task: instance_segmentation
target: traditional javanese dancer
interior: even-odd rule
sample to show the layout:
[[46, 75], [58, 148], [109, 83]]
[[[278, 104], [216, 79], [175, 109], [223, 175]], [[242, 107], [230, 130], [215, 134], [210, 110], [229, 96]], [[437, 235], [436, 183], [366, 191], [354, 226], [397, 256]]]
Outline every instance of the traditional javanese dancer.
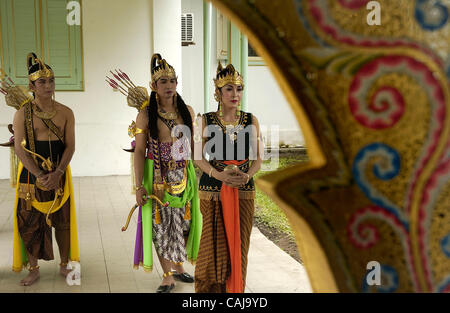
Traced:
[[240, 103], [244, 87], [243, 78], [230, 63], [225, 69], [219, 62], [215, 84], [215, 97], [219, 104], [216, 112], [210, 112], [203, 115], [202, 140], [198, 135], [194, 135], [196, 146], [201, 139], [204, 154], [204, 158], [196, 164], [204, 171], [200, 180], [199, 189], [200, 205], [203, 218], [203, 226], [199, 252], [195, 272], [195, 291], [200, 293], [211, 292], [219, 293], [228, 292], [239, 293], [245, 290], [247, 259], [254, 212], [254, 201], [255, 193], [253, 177], [260, 168], [262, 161], [261, 155], [263, 150], [259, 143], [260, 133], [258, 121], [254, 115], [240, 110]]
[[[139, 209], [134, 262], [135, 268], [142, 266], [145, 271], [151, 271], [153, 266], [152, 247], [153, 241], [161, 265], [164, 271], [162, 283], [157, 290], [158, 293], [170, 293], [175, 286], [174, 279], [193, 284], [194, 278], [184, 270], [183, 264], [186, 260], [196, 262], [201, 234], [202, 220], [199, 204], [197, 181], [193, 163], [190, 159], [192, 129], [194, 113], [192, 108], [186, 104], [176, 90], [177, 78], [174, 68], [170, 65], [158, 54], [154, 54], [151, 61], [151, 94], [149, 98], [145, 88], [135, 86], [126, 74], [120, 71], [113, 72], [114, 78], [107, 78], [110, 85], [127, 95], [128, 105], [137, 108], [139, 112], [135, 124], [130, 125], [129, 132], [135, 136], [134, 161], [134, 168], [136, 183], [136, 201]], [[184, 125], [184, 132], [178, 136], [175, 130]], [[156, 200], [147, 201], [149, 196], [155, 196], [163, 202]]]
[[52, 69], [41, 61], [33, 52], [27, 56], [29, 87], [34, 97], [30, 97], [10, 79], [2, 79], [2, 89], [6, 95], [7, 104], [17, 109], [13, 123], [15, 152], [20, 160], [18, 168], [16, 192], [14, 208], [13, 263], [13, 270], [19, 272], [29, 263], [29, 274], [21, 281], [21, 285], [28, 286], [34, 283], [40, 277], [38, 259], [53, 260], [52, 227], [54, 227], [61, 260], [60, 267], [60, 273], [66, 277], [70, 271], [67, 267], [69, 260], [79, 262], [79, 253], [74, 199], [71, 173], [69, 164], [75, 151], [75, 120], [72, 110], [66, 106], [54, 100], [55, 84], [55, 77]]

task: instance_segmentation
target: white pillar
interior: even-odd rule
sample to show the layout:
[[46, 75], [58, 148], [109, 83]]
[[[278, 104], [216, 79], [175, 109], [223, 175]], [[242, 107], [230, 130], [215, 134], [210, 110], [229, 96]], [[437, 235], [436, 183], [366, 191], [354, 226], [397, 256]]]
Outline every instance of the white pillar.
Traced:
[[174, 67], [178, 77], [178, 85], [177, 90], [181, 95], [182, 87], [182, 68], [181, 23], [181, 0], [153, 0], [153, 43], [154, 53], [159, 53], [168, 63]]

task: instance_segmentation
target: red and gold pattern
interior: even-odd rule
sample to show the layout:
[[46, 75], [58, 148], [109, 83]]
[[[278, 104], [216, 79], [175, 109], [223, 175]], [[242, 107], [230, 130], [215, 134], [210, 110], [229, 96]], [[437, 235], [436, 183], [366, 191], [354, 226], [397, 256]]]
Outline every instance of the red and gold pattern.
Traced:
[[[450, 59], [450, 7], [443, 0], [379, 0], [382, 18], [380, 26], [369, 26], [366, 18], [370, 11], [366, 7], [368, 0], [292, 0], [276, 1], [212, 0], [214, 4], [247, 34], [251, 43], [268, 64], [290, 103], [304, 134], [311, 161], [264, 177], [256, 183], [278, 202], [290, 220], [314, 291], [370, 292], [450, 292]], [[381, 266], [382, 277], [380, 286], [368, 286], [367, 281], [367, 263], [377, 261]]]

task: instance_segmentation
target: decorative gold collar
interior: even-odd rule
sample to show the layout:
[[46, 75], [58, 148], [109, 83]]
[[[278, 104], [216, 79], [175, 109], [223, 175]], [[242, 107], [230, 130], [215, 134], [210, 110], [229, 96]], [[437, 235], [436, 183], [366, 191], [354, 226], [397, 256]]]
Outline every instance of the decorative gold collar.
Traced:
[[34, 102], [33, 105], [33, 113], [38, 117], [42, 119], [49, 120], [55, 117], [57, 113], [57, 111], [55, 108], [51, 111], [50, 112], [42, 111]]
[[165, 119], [170, 120], [176, 120], [178, 117], [178, 110], [174, 112], [162, 112], [160, 108], [158, 106], [158, 112], [159, 116], [160, 116]]
[[229, 122], [225, 121], [224, 119], [220, 117], [218, 112], [216, 112], [216, 115], [219, 120], [221, 124], [227, 128], [229, 128], [229, 126], [233, 126], [234, 127], [238, 125], [240, 121], [240, 114], [238, 117], [235, 121]]

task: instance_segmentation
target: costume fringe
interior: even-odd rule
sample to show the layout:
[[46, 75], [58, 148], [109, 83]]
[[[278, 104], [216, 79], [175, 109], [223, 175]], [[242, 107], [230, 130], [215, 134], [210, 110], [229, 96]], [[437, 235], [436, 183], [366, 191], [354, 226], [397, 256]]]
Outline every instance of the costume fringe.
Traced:
[[158, 204], [156, 204], [155, 207], [155, 224], [159, 225], [161, 222], [160, 210], [158, 206]]
[[185, 211], [184, 220], [191, 220], [191, 205], [189, 201], [188, 200], [185, 207]]
[[[199, 199], [202, 200], [215, 201], [219, 201], [220, 199], [220, 192], [216, 192], [202, 191], [199, 190], [198, 195], [199, 193]], [[245, 191], [239, 190], [238, 194], [239, 198], [239, 199], [248, 200], [255, 199], [255, 196], [256, 192], [254, 191]]]
[[256, 192], [254, 191], [243, 191], [239, 190], [239, 199], [248, 200], [254, 199], [255, 197]]
[[203, 191], [199, 190], [198, 193], [200, 201], [201, 200], [206, 200], [210, 201], [213, 200], [218, 201], [220, 198], [220, 192], [215, 192]]

